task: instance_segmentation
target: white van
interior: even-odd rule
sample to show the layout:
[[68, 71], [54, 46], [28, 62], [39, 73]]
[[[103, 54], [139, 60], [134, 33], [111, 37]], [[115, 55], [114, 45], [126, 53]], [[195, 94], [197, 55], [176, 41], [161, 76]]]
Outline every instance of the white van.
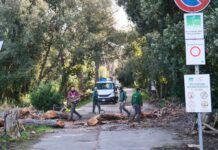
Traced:
[[107, 78], [101, 78], [96, 84], [98, 95], [99, 102], [106, 103], [111, 103], [109, 102], [116, 103], [117, 103], [118, 98], [117, 94], [117, 90], [115, 86], [115, 83], [109, 79]]

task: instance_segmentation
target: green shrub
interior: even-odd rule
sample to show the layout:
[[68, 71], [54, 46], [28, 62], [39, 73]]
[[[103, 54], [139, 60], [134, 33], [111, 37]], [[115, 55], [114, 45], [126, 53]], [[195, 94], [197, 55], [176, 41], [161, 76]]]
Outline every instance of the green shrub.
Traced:
[[146, 91], [142, 91], [141, 93], [142, 95], [143, 101], [147, 101], [150, 100], [150, 96], [149, 95]]
[[56, 89], [52, 87], [52, 84], [42, 84], [37, 87], [34, 88], [30, 95], [31, 102], [33, 106], [37, 109], [46, 111], [52, 109], [54, 104], [57, 106], [60, 106], [62, 101], [62, 95], [58, 93]]

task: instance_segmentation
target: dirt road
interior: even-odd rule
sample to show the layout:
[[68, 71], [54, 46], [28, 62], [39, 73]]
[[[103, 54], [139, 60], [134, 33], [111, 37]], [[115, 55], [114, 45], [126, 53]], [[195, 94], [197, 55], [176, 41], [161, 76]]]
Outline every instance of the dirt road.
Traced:
[[[109, 124], [101, 125], [94, 127], [83, 126], [77, 125], [72, 125], [72, 122], [67, 122], [66, 128], [58, 130], [54, 133], [45, 135], [35, 144], [31, 146], [28, 150], [69, 150], [73, 149], [78, 150], [150, 150], [156, 147], [160, 147], [166, 145], [180, 145], [184, 143], [192, 143], [192, 139], [185, 139], [180, 137], [178, 133], [173, 130], [167, 130], [163, 128], [156, 128], [146, 127], [146, 123], [142, 123], [142, 124], [135, 127], [132, 127], [127, 124], [123, 123], [117, 124]], [[83, 116], [84, 121], [93, 114], [89, 113], [92, 111], [92, 104], [89, 104], [78, 110]], [[103, 105], [102, 108], [105, 112], [118, 112], [118, 104], [114, 105]], [[144, 110], [152, 109], [152, 106], [145, 104], [143, 107]], [[127, 93], [128, 93], [129, 101], [132, 93], [132, 89], [126, 89]], [[132, 113], [134, 112], [130, 105], [126, 107]]]

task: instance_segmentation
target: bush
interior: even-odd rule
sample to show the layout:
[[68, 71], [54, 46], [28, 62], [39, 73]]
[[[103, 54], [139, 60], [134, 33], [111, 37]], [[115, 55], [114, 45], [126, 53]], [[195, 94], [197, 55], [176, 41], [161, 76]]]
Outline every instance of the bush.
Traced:
[[149, 95], [146, 91], [142, 91], [141, 93], [142, 95], [143, 101], [147, 101], [150, 100], [150, 96]]
[[34, 88], [30, 95], [31, 102], [33, 106], [37, 109], [47, 111], [52, 109], [54, 104], [57, 106], [60, 106], [62, 101], [62, 95], [58, 93], [56, 89], [52, 88], [52, 84], [42, 84], [37, 87]]

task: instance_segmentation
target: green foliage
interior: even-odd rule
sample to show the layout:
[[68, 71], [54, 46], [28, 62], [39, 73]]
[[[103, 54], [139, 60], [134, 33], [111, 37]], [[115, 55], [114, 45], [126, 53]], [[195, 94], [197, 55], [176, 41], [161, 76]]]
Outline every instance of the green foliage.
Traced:
[[32, 105], [37, 109], [46, 111], [52, 109], [54, 104], [57, 106], [60, 106], [62, 102], [62, 98], [63, 98], [61, 94], [56, 90], [52, 87], [52, 84], [42, 84], [37, 87], [33, 88], [33, 89], [30, 95]]
[[149, 94], [145, 91], [144, 90], [140, 93], [142, 94], [143, 101], [147, 101], [151, 99], [150, 98]]
[[134, 85], [133, 67], [129, 62], [129, 64], [122, 67], [117, 70], [117, 75], [118, 75], [117, 79], [121, 82], [123, 86], [128, 87]]
[[[134, 67], [132, 67], [132, 72], [134, 72], [134, 82], [141, 86], [148, 87], [151, 81], [155, 80], [157, 83], [157, 89], [160, 98], [173, 97], [184, 100], [184, 74], [194, 74], [194, 66], [186, 66], [185, 61], [185, 51], [184, 30], [183, 13], [176, 5], [174, 1], [170, 0], [138, 0], [140, 1], [132, 0], [117, 0], [119, 4], [123, 6], [131, 20], [136, 24], [136, 28], [140, 35], [136, 40], [132, 40], [130, 44], [127, 46], [126, 50], [130, 50], [129, 56], [131, 59], [124, 65], [129, 66], [129, 63], [134, 63]], [[217, 34], [218, 30], [218, 24], [216, 20], [218, 19], [218, 1], [211, 1], [210, 5], [204, 10], [204, 14], [206, 49], [206, 65], [200, 68], [201, 73], [209, 73], [211, 76], [212, 96], [214, 108], [218, 106], [218, 87], [217, 83], [218, 79], [218, 55], [217, 51], [218, 45], [218, 38]], [[141, 58], [137, 57], [134, 57], [134, 52], [140, 49], [142, 50]], [[142, 43], [140, 39], [146, 38], [146, 42]], [[136, 46], [131, 47], [132, 44]], [[136, 60], [138, 61], [131, 61]]]
[[8, 0], [6, 1], [0, 1], [0, 17], [1, 21], [0, 26], [0, 39], [4, 39], [4, 44], [2, 49], [0, 52], [0, 99], [9, 101], [13, 100], [20, 104], [22, 96], [28, 94], [33, 87], [41, 83], [46, 83], [54, 81], [60, 83], [59, 92], [65, 94], [69, 86], [72, 84], [71, 79], [75, 77], [77, 82], [76, 86], [82, 91], [84, 91], [91, 86], [92, 81], [95, 77], [95, 66], [100, 65], [105, 60], [107, 60], [101, 56], [109, 56], [107, 59], [110, 60], [116, 57], [115, 52], [116, 48], [110, 44], [117, 43], [120, 41], [114, 38], [116, 33], [113, 27], [113, 22], [111, 4], [111, 0], [63, 0]]

